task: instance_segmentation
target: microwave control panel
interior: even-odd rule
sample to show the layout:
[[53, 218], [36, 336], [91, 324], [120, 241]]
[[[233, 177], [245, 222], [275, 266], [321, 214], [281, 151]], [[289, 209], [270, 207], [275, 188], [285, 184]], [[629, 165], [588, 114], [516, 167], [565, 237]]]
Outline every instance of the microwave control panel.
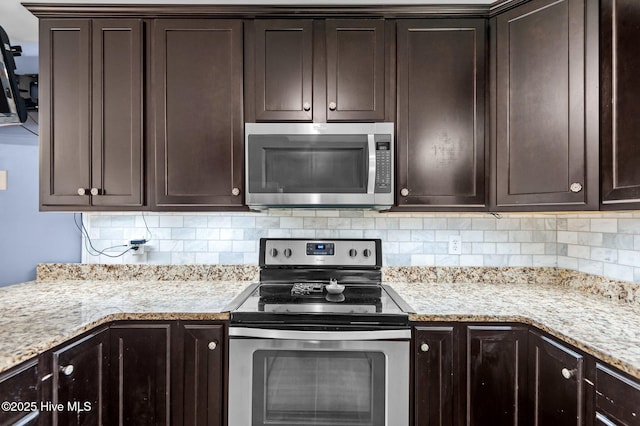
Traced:
[[392, 169], [391, 135], [387, 134], [375, 134], [374, 138], [375, 142], [376, 158], [375, 193], [391, 193]]

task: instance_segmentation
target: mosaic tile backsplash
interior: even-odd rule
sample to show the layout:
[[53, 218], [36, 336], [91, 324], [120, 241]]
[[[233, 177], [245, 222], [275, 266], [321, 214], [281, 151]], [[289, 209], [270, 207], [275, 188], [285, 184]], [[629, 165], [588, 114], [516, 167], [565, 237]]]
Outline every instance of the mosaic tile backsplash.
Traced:
[[[480, 213], [382, 213], [358, 210], [309, 210], [273, 209], [262, 213], [143, 213], [89, 213], [82, 216], [93, 247], [105, 253], [97, 255], [84, 238], [83, 263], [214, 264], [258, 264], [258, 240], [262, 237], [325, 238], [379, 238], [383, 240], [384, 266], [454, 266], [559, 267], [607, 277], [612, 279], [640, 283], [640, 212], [560, 214], [504, 214], [497, 216]], [[149, 239], [144, 254], [135, 255], [130, 251], [113, 258], [127, 249], [123, 244], [137, 238]], [[461, 237], [461, 254], [449, 254], [449, 238], [453, 234]]]

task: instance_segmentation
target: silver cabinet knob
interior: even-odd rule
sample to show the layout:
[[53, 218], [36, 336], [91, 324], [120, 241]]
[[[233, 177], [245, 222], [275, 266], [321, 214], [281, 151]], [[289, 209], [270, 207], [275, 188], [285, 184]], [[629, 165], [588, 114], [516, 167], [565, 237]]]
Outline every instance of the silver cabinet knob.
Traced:
[[90, 193], [90, 194], [94, 196], [99, 195], [99, 191], [100, 192], [98, 188], [91, 188]]
[[82, 196], [87, 194], [87, 189], [83, 188], [78, 188], [79, 189], [77, 191], [78, 195]]
[[422, 343], [420, 347], [420, 350], [423, 352], [428, 352], [429, 350], [430, 349], [428, 344], [426, 343]]
[[236, 187], [234, 187], [231, 192], [232, 192], [232, 195], [237, 196], [240, 194], [240, 189]]
[[74, 372], [74, 366], [71, 364], [64, 366], [60, 366], [60, 370], [64, 375], [69, 376]]
[[579, 182], [575, 182], [570, 185], [570, 191], [576, 193], [580, 192], [583, 188], [582, 184], [578, 183]]
[[329, 105], [329, 109], [332, 111], [336, 110], [337, 106], [338, 105], [334, 102], [330, 102]]
[[311, 106], [309, 102], [304, 102], [303, 105], [303, 110], [305, 111], [309, 111], [311, 108]]
[[408, 196], [409, 194], [409, 190], [406, 188], [402, 188], [400, 192], [401, 195], [404, 196]]
[[569, 379], [575, 376], [576, 372], [576, 369], [568, 370], [570, 369], [564, 368], [561, 371], [562, 376], [566, 379]]
[[212, 341], [208, 343], [208, 349], [213, 351], [214, 350], [217, 348], [217, 343], [216, 341]]

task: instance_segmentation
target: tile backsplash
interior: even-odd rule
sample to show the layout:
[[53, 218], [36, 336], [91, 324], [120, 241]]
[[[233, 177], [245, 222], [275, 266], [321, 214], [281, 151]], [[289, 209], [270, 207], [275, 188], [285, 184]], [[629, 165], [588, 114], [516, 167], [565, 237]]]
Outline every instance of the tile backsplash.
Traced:
[[[381, 238], [383, 242], [384, 266], [461, 266], [560, 267], [603, 276], [613, 279], [640, 283], [640, 213], [504, 214], [495, 216], [487, 213], [382, 213], [358, 210], [312, 210], [273, 209], [261, 213], [88, 213], [82, 217], [94, 249], [103, 250], [105, 254], [94, 256], [85, 241], [82, 256], [83, 263], [219, 264], [258, 264], [258, 240], [262, 237], [325, 238]], [[133, 255], [130, 251], [119, 257], [111, 257], [124, 251], [127, 247], [115, 247], [137, 238], [150, 239], [143, 255]], [[459, 235], [462, 241], [461, 254], [449, 254], [449, 239], [450, 235]]]

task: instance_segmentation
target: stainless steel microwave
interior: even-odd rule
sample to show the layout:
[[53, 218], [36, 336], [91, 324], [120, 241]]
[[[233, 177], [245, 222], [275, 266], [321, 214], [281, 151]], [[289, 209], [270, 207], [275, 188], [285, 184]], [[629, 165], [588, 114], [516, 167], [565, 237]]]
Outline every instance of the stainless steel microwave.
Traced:
[[390, 208], [394, 201], [395, 172], [394, 165], [394, 123], [245, 123], [245, 143], [246, 203], [250, 208], [258, 210], [274, 207], [338, 208], [342, 207], [365, 208], [381, 210]]

